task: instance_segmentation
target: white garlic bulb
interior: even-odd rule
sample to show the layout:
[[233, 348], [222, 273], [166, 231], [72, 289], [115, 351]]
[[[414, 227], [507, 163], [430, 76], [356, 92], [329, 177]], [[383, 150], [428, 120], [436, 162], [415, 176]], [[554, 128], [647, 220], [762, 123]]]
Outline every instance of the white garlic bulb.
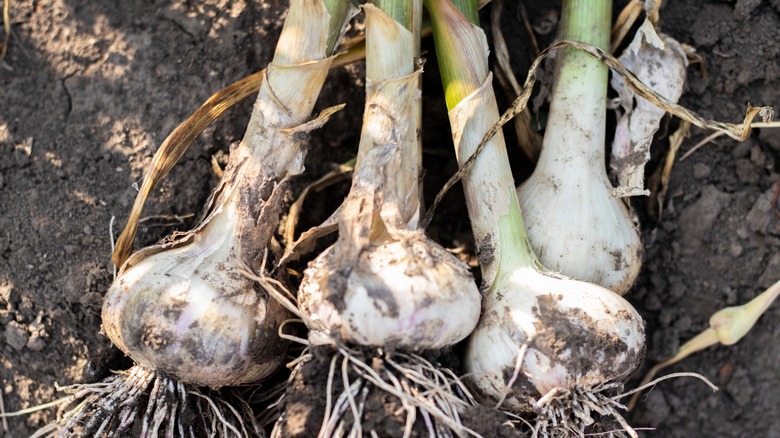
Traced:
[[[535, 400], [555, 388], [578, 388], [592, 389], [608, 383], [625, 381], [643, 361], [645, 348], [644, 325], [641, 318], [627, 301], [615, 293], [597, 285], [574, 280], [541, 271], [531, 265], [505, 273], [500, 273], [486, 299], [485, 310], [476, 329], [469, 339], [464, 362], [470, 381], [485, 395], [494, 400], [501, 400], [506, 393], [505, 406], [512, 411], [531, 411], [530, 400]], [[517, 369], [518, 377], [511, 388], [506, 388]]]

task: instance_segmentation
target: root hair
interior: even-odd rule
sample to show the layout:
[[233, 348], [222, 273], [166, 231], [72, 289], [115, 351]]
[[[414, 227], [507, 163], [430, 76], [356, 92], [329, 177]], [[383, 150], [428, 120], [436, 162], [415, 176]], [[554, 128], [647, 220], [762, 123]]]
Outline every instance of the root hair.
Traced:
[[117, 373], [97, 383], [72, 385], [60, 389], [71, 394], [61, 405], [56, 421], [38, 430], [31, 438], [109, 437], [128, 436], [138, 436], [142, 438], [193, 438], [201, 436], [220, 438], [260, 437], [264, 436], [248, 405], [242, 399], [224, 391], [205, 392], [167, 377], [136, 364], [129, 370]]
[[[363, 415], [367, 401], [372, 392], [381, 391], [397, 398], [405, 415], [403, 433], [405, 438], [413, 435], [413, 428], [417, 422], [432, 436], [441, 437], [480, 436], [461, 422], [460, 415], [464, 408], [476, 405], [475, 399], [466, 387], [451, 370], [437, 367], [418, 354], [397, 352], [389, 353], [379, 349], [370, 361], [371, 365], [360, 359], [362, 355], [340, 345], [334, 351], [330, 361], [325, 399], [325, 411], [318, 437], [376, 436], [379, 432], [365, 429]], [[282, 436], [281, 424], [284, 420], [284, 414], [272, 432], [271, 438]], [[292, 376], [301, 371], [306, 362], [299, 362]], [[335, 383], [340, 380], [340, 393]]]

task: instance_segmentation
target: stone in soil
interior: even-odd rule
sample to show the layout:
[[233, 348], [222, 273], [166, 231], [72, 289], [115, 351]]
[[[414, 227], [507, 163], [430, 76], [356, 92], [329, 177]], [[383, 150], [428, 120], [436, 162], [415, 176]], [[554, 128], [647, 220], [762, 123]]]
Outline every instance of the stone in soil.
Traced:
[[707, 185], [702, 188], [700, 198], [692, 204], [685, 208], [680, 215], [679, 221], [683, 239], [686, 244], [697, 244], [703, 241], [707, 232], [711, 229], [715, 220], [723, 209], [728, 203], [730, 199], [730, 195], [720, 191], [714, 185]]
[[10, 321], [5, 329], [5, 333], [6, 343], [12, 347], [17, 351], [20, 351], [27, 343], [29, 337], [25, 326], [16, 321]]
[[773, 219], [772, 210], [772, 199], [774, 191], [774, 187], [771, 187], [758, 198], [746, 216], [745, 221], [749, 230], [754, 232], [761, 233], [766, 232], [768, 226]]
[[758, 281], [758, 287], [764, 289], [768, 288], [773, 284], [778, 281], [780, 281], [780, 252], [775, 252], [772, 256], [770, 260]]

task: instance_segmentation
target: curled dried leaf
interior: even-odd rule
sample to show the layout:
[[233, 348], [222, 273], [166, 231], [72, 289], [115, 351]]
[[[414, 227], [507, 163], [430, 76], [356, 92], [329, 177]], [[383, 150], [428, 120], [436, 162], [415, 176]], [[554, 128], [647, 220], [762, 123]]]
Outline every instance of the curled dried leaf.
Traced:
[[[616, 75], [611, 81], [611, 85], [619, 94], [619, 103], [617, 124], [612, 149], [611, 171], [616, 178], [618, 185], [613, 191], [613, 195], [618, 197], [644, 195], [649, 195], [649, 191], [644, 188], [644, 168], [650, 157], [650, 146], [665, 111], [647, 100], [637, 97], [636, 93], [624, 83], [621, 77]], [[645, 20], [631, 43], [618, 59], [629, 71], [646, 84], [651, 84], [654, 91], [672, 102], [677, 102], [682, 94], [686, 78], [687, 56], [677, 41], [667, 35], [657, 34], [650, 20]]]

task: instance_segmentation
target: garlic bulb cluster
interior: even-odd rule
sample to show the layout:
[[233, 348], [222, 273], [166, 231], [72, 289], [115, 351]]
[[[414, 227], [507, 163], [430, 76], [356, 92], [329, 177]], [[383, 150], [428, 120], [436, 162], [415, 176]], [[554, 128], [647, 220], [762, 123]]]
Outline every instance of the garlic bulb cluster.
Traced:
[[378, 347], [394, 346], [411, 351], [442, 348], [464, 339], [475, 326], [479, 316], [481, 297], [474, 281], [465, 265], [418, 229], [419, 211], [418, 188], [419, 166], [417, 144], [418, 121], [415, 116], [420, 97], [418, 86], [420, 70], [414, 66], [412, 33], [374, 6], [366, 5], [367, 63], [366, 106], [357, 161], [351, 190], [342, 207], [338, 241], [313, 261], [305, 272], [299, 295], [299, 307], [310, 323], [310, 340], [314, 343], [330, 343], [328, 336], [353, 344]]
[[[559, 56], [541, 154], [532, 176], [518, 188], [518, 196], [532, 246], [544, 265], [569, 277], [602, 285], [622, 295], [632, 287], [641, 267], [642, 247], [636, 223], [624, 201], [612, 195], [612, 186], [607, 177], [605, 161], [606, 109], [608, 67], [573, 49], [565, 49]], [[563, 27], [562, 38], [589, 43], [603, 48], [609, 46], [611, 3], [598, 0], [590, 4], [564, 4], [561, 22]]]

